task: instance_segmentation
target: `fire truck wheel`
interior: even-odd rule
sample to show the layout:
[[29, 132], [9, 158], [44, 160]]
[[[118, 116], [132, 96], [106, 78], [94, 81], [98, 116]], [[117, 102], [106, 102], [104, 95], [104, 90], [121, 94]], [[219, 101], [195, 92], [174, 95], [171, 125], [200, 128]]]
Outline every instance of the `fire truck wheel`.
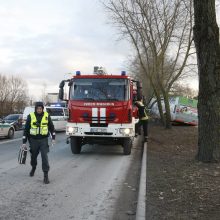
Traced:
[[70, 142], [71, 148], [71, 150], [73, 154], [80, 154], [81, 150], [81, 145], [82, 147], [81, 143], [81, 139], [76, 137], [71, 137], [71, 142], [70, 140], [71, 144]]
[[132, 140], [130, 138], [126, 138], [123, 142], [123, 149], [124, 155], [130, 155], [131, 153], [132, 144]]

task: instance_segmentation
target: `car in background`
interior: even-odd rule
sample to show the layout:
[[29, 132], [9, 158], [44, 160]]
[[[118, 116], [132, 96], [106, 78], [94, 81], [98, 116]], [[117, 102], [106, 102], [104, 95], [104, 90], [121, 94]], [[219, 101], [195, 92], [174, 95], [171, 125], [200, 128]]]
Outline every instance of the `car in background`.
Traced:
[[11, 114], [3, 118], [3, 120], [4, 122], [9, 124], [13, 126], [15, 131], [23, 129], [22, 128], [22, 114]]
[[[64, 131], [66, 130], [66, 126], [69, 113], [66, 107], [56, 106], [46, 106], [45, 105], [44, 110], [48, 112], [51, 117], [52, 120], [56, 131]], [[24, 128], [27, 118], [27, 117], [30, 113], [35, 111], [35, 107], [33, 106], [28, 106], [24, 109], [23, 116], [23, 120], [22, 118], [23, 124], [23, 128]]]
[[13, 139], [15, 130], [14, 126], [10, 124], [5, 122], [4, 120], [0, 119], [0, 137], [6, 137], [10, 139]]

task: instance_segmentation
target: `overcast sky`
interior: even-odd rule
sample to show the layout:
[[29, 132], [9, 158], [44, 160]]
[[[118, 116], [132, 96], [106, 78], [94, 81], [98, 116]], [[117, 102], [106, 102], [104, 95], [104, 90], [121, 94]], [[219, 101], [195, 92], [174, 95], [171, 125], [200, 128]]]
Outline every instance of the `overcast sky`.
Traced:
[[[56, 92], [60, 81], [70, 72], [74, 73], [76, 70], [80, 70], [84, 73], [91, 73], [95, 65], [105, 66], [108, 72], [113, 73], [119, 73], [125, 69], [127, 59], [133, 53], [127, 41], [123, 40], [119, 41], [118, 31], [108, 23], [108, 18], [98, 0], [16, 0], [0, 0], [0, 73], [19, 75], [27, 80], [30, 93], [39, 99], [44, 84], [47, 84], [47, 92]], [[192, 83], [196, 88], [196, 82]]]
[[19, 75], [28, 81], [30, 93], [38, 97], [41, 92], [43, 84], [47, 84], [47, 88], [48, 92], [56, 92], [59, 83], [69, 72], [73, 72], [80, 70], [85, 73], [91, 73], [93, 70], [93, 66], [98, 65], [105, 66], [108, 72], [118, 73], [125, 68], [126, 60], [130, 52], [130, 47], [126, 41], [118, 41], [119, 36], [117, 31], [110, 25], [108, 25], [108, 19], [103, 9], [98, 0], [40, 0], [36, 1], [32, 0], [0, 0], [0, 64], [0, 73], [5, 74], [14, 74]]

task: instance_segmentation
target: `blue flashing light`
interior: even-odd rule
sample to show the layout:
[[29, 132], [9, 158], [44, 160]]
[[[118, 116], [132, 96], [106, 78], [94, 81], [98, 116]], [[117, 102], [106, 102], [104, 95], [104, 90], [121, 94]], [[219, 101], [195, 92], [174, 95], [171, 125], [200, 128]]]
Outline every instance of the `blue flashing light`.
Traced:
[[54, 103], [49, 105], [52, 107], [61, 107], [61, 104], [57, 103]]
[[76, 76], [82, 75], [81, 74], [81, 72], [80, 71], [76, 71]]
[[126, 75], [126, 71], [121, 71], [121, 75], [124, 76]]

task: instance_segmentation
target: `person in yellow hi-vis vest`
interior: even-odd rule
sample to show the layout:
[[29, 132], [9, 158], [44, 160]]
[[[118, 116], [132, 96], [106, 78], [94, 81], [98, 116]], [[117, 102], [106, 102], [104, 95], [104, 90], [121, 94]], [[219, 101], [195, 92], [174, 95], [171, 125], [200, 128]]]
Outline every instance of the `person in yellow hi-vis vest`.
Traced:
[[44, 183], [47, 184], [49, 183], [48, 173], [49, 171], [48, 153], [49, 151], [48, 138], [51, 133], [52, 139], [52, 144], [56, 143], [55, 142], [55, 131], [53, 123], [50, 116], [49, 116], [48, 112], [44, 112], [44, 107], [43, 102], [36, 102], [35, 107], [35, 112], [33, 112], [28, 115], [24, 130], [23, 139], [23, 147], [26, 148], [27, 139], [30, 143], [31, 163], [32, 168], [29, 176], [33, 177], [37, 166], [37, 159], [39, 152], [41, 153], [42, 163], [42, 169], [44, 173]]
[[147, 142], [148, 140], [148, 117], [146, 108], [143, 103], [142, 100], [139, 100], [135, 102], [136, 107], [137, 105], [138, 111], [139, 120], [138, 122], [135, 126], [135, 132], [137, 136], [138, 131], [142, 125], [143, 129], [144, 135], [144, 142]]

